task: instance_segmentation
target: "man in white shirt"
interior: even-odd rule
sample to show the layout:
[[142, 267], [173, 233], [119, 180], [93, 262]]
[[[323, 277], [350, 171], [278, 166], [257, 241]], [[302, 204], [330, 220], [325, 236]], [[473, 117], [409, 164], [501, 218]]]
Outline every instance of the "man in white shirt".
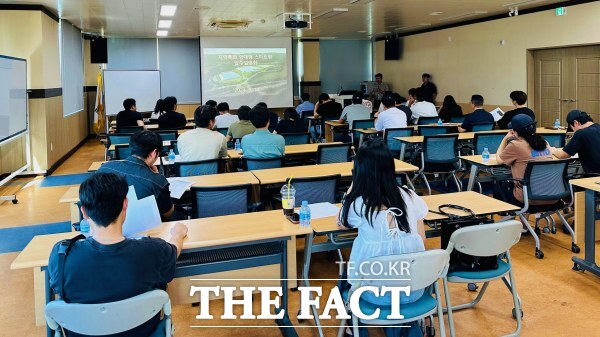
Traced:
[[402, 128], [407, 127], [407, 121], [405, 112], [402, 111], [395, 107], [395, 100], [393, 94], [387, 93], [382, 98], [382, 103], [384, 106], [384, 110], [376, 115], [375, 130], [380, 131], [391, 128]]
[[194, 122], [198, 128], [183, 133], [178, 139], [177, 145], [181, 159], [183, 162], [208, 160], [222, 158], [227, 156], [227, 143], [225, 137], [220, 133], [212, 130], [215, 124], [215, 119], [217, 112], [215, 108], [207, 105], [196, 108], [194, 115]]
[[412, 119], [414, 124], [418, 124], [418, 119], [421, 117], [438, 117], [438, 113], [434, 104], [424, 100], [423, 94], [421, 89], [417, 89], [417, 100], [413, 103], [411, 107], [412, 115]]
[[348, 123], [349, 128], [348, 132], [335, 137], [335, 141], [347, 142], [351, 142], [351, 135], [354, 120], [362, 120], [371, 119], [371, 110], [362, 104], [364, 96], [363, 92], [357, 92], [353, 95], [352, 102], [353, 104], [346, 106], [343, 110], [340, 119], [337, 121], [340, 123]]
[[228, 128], [234, 122], [239, 120], [238, 116], [230, 114], [229, 110], [229, 106], [227, 102], [222, 102], [217, 105], [217, 110], [218, 114], [215, 119], [215, 123], [214, 128]]

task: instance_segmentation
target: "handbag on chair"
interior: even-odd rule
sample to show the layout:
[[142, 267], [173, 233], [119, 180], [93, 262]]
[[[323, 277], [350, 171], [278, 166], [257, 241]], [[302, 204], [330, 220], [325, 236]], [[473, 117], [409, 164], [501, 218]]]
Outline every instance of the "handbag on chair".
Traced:
[[[441, 221], [441, 248], [446, 249], [448, 245], [450, 238], [455, 231], [461, 228], [466, 227], [494, 223], [494, 221], [486, 217], [478, 216], [471, 210], [465, 207], [449, 204], [439, 205], [438, 211], [430, 211], [430, 212], [448, 217]], [[462, 253], [455, 249], [451, 252], [450, 256], [449, 271], [480, 271], [497, 269], [498, 265], [497, 256], [481, 257], [477, 257]], [[458, 215], [445, 212], [444, 209], [453, 209], [463, 211], [469, 215]]]

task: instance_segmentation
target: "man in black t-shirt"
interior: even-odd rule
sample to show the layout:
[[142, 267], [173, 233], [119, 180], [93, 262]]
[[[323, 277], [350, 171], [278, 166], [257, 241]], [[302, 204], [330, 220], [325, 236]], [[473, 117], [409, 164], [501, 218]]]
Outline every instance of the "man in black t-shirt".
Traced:
[[535, 122], [535, 116], [534, 112], [525, 105], [527, 101], [527, 94], [522, 91], [514, 91], [510, 93], [510, 97], [512, 101], [512, 104], [517, 108], [507, 112], [503, 115], [501, 119], [497, 121], [497, 125], [498, 125], [500, 129], [508, 129], [508, 125], [516, 115], [525, 114], [529, 116]]
[[166, 112], [158, 118], [159, 129], [180, 129], [185, 127], [187, 123], [187, 120], [184, 114], [176, 112], [177, 106], [177, 99], [172, 96], [167, 96], [163, 101], [164, 107]]
[[141, 113], [137, 112], [136, 101], [132, 98], [128, 98], [123, 101], [124, 110], [118, 113], [116, 119], [117, 124], [117, 128], [122, 127], [129, 127], [142, 126], [144, 125], [143, 120]]
[[573, 136], [563, 149], [552, 148], [553, 155], [561, 159], [569, 158], [577, 154], [581, 163], [585, 173], [593, 173], [600, 174], [600, 141], [600, 125], [593, 122], [592, 118], [585, 112], [580, 110], [572, 110], [566, 117], [567, 123], [574, 132]]
[[[108, 173], [96, 173], [81, 184], [79, 192], [82, 214], [90, 224], [90, 236], [72, 244], [64, 263], [63, 270], [58, 269], [59, 252], [60, 242], [54, 246], [50, 255], [48, 267], [51, 287], [58, 293], [63, 293], [63, 300], [68, 303], [95, 304], [112, 302], [127, 299], [155, 289], [166, 289], [166, 284], [174, 278], [176, 260], [181, 252], [183, 241], [187, 233], [187, 227], [181, 223], [176, 223], [170, 228], [168, 242], [162, 239], [147, 237], [133, 239], [124, 237], [122, 228], [128, 203], [127, 197], [128, 185], [124, 178], [116, 174]], [[127, 331], [109, 336], [127, 337], [148, 336], [156, 330], [160, 319], [160, 313], [147, 322]], [[82, 336], [68, 331], [66, 336]], [[59, 272], [63, 275], [60, 283]]]
[[435, 104], [435, 99], [437, 96], [437, 88], [435, 84], [431, 82], [430, 81], [431, 75], [425, 72], [422, 76], [422, 84], [420, 89], [423, 95], [423, 100], [431, 103]]

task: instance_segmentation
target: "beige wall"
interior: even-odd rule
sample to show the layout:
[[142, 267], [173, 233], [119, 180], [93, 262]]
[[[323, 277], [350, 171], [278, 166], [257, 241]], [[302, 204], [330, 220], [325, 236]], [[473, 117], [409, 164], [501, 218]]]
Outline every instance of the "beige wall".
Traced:
[[[514, 90], [528, 90], [527, 74], [528, 50], [555, 47], [600, 43], [600, 1], [568, 7], [568, 15], [556, 17], [553, 10], [437, 31], [405, 37], [403, 59], [396, 61], [384, 61], [384, 41], [375, 42], [374, 51], [374, 71], [384, 73], [384, 80], [391, 84], [392, 89], [406, 95], [409, 88], [421, 85], [421, 74], [427, 72], [433, 74], [433, 81], [438, 87], [438, 101], [448, 94], [454, 96], [458, 102], [467, 102], [472, 94], [479, 93], [483, 95], [488, 105], [510, 105], [509, 93]], [[501, 40], [506, 41], [502, 46]]]
[[303, 66], [304, 72], [299, 81], [320, 81], [320, 58], [319, 41], [302, 41], [303, 55]]

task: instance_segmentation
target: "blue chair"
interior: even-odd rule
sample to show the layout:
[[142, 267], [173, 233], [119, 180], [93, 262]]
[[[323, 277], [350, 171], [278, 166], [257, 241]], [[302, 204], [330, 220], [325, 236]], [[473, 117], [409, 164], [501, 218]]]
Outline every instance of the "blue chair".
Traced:
[[444, 134], [457, 133], [457, 128], [454, 126], [446, 126], [428, 125], [418, 126], [418, 134], [422, 136], [431, 136], [440, 135]]
[[317, 150], [317, 158], [316, 160], [317, 164], [322, 164], [337, 163], [346, 162], [350, 161], [351, 157], [351, 150], [352, 144], [348, 143], [344, 143], [340, 144], [319, 144]]
[[522, 225], [517, 221], [512, 220], [504, 222], [474, 226], [460, 228], [453, 233], [449, 240], [447, 250], [448, 254], [455, 250], [468, 255], [480, 257], [498, 256], [498, 268], [493, 270], [479, 271], [451, 271], [447, 273], [447, 278], [443, 280], [445, 292], [448, 288], [448, 283], [484, 283], [478, 295], [472, 302], [451, 307], [448, 312], [451, 334], [454, 334], [452, 311], [460, 310], [474, 307], [479, 303], [491, 281], [501, 279], [511, 293], [514, 305], [513, 316], [517, 321], [517, 327], [514, 332], [504, 336], [519, 336], [521, 329], [521, 301], [516, 289], [509, 249], [520, 241]]
[[440, 117], [436, 116], [434, 117], [419, 117], [418, 120], [417, 125], [424, 125], [435, 124], [438, 122], [439, 118]]
[[408, 137], [413, 135], [414, 129], [412, 128], [390, 128], [384, 130], [383, 137], [384, 142], [387, 143], [388, 147], [392, 152], [395, 156], [399, 155], [401, 148], [401, 142], [393, 138], [400, 137]]
[[314, 116], [314, 111], [312, 110], [306, 110], [301, 112], [301, 118], [305, 126], [305, 130], [309, 131], [308, 128], [308, 121], [309, 121], [308, 117], [310, 117]]
[[281, 135], [284, 139], [285, 141], [285, 145], [292, 145], [309, 144], [310, 142], [310, 133], [282, 133]]
[[115, 145], [115, 150], [114, 152], [116, 161], [117, 160], [122, 160], [127, 158], [127, 157], [131, 156], [131, 150], [128, 144], [124, 145]]
[[465, 117], [464, 115], [459, 117], [458, 116], [456, 117], [451, 117], [450, 119], [450, 123], [458, 123], [462, 124], [464, 121]]
[[319, 177], [299, 178], [292, 178], [292, 184], [296, 190], [295, 199], [295, 207], [300, 207], [303, 200], [307, 200], [309, 204], [328, 202], [334, 204], [336, 203], [336, 195], [341, 177], [339, 174], [331, 175]]
[[129, 133], [131, 134], [143, 131], [144, 127], [142, 126], [130, 126], [126, 127], [117, 127], [117, 133]]
[[426, 185], [430, 195], [431, 189], [425, 174], [446, 174], [445, 182], [452, 178], [456, 185], [458, 191], [462, 191], [462, 185], [456, 176], [456, 172], [460, 167], [460, 160], [457, 153], [458, 135], [454, 134], [450, 135], [424, 136], [423, 147], [421, 154], [421, 167], [415, 177], [421, 177]]
[[213, 174], [217, 174], [219, 170], [219, 165], [220, 159], [214, 159], [210, 160], [199, 161], [181, 162], [176, 162], [172, 165], [176, 176], [180, 177], [195, 176], [209, 175]]
[[[394, 264], [410, 266], [410, 277], [404, 278], [392, 272], [376, 276], [375, 281], [373, 275], [365, 275], [348, 290], [342, 292], [342, 296], [347, 303], [356, 290], [363, 286], [376, 286], [380, 288], [384, 286], [393, 287], [408, 287], [412, 290], [425, 289], [423, 296], [415, 302], [401, 305], [401, 312], [404, 317], [403, 319], [388, 319], [392, 312], [391, 306], [377, 305], [362, 299], [358, 302], [362, 313], [366, 315], [372, 315], [379, 311], [378, 317], [371, 319], [360, 319], [351, 312], [351, 318], [354, 336], [359, 336], [358, 325], [376, 325], [380, 326], [391, 325], [401, 325], [405, 323], [422, 320], [428, 316], [433, 323], [433, 314], [437, 314], [439, 321], [440, 336], [445, 337], [445, 331], [442, 298], [438, 283], [439, 279], [445, 279], [449, 264], [449, 252], [439, 249], [434, 249], [421, 252], [374, 257], [365, 261], [366, 265], [372, 265], [389, 266]], [[346, 320], [341, 320], [338, 336], [342, 335], [346, 325]], [[453, 337], [453, 327], [451, 308], [448, 315], [450, 323], [451, 333]], [[445, 289], [444, 294], [446, 305], [449, 306], [449, 291]]]
[[220, 133], [224, 136], [227, 136], [228, 128], [217, 128], [214, 130]]
[[178, 134], [176, 130], [168, 130], [162, 129], [164, 130], [159, 130], [155, 132], [160, 135], [163, 141], [173, 141], [177, 140], [178, 136]]
[[374, 123], [375, 125], [374, 119], [365, 119], [363, 120], [354, 120], [352, 123], [352, 130], [353, 128], [352, 136], [353, 140], [357, 145], [361, 134], [353, 130], [362, 129], [369, 129], [374, 128]]
[[257, 159], [259, 158], [250, 158], [242, 157], [243, 168], [244, 167], [246, 171], [260, 170], [264, 169], [279, 168], [283, 166], [283, 161], [285, 157], [267, 158]]
[[62, 300], [54, 300], [46, 305], [45, 314], [48, 327], [55, 332], [55, 336], [62, 336], [62, 329], [84, 335], [112, 335], [130, 330], [150, 320], [162, 311], [164, 315], [153, 336], [172, 337], [171, 310], [171, 304], [168, 294], [162, 290], [153, 290], [128, 299], [108, 303], [90, 304], [66, 303]]
[[506, 132], [491, 132], [489, 133], [475, 133], [473, 141], [473, 154], [480, 155], [483, 151], [486, 147], [490, 153], [496, 153], [502, 141], [506, 135]]
[[178, 142], [176, 139], [175, 141], [171, 141], [171, 146], [173, 149], [175, 154], [178, 155], [179, 153], [177, 144]]
[[564, 147], [566, 143], [566, 133], [554, 134], [543, 134], [542, 132], [542, 135], [549, 145], [553, 147], [560, 148]]
[[248, 213], [252, 208], [250, 203], [252, 192], [252, 184], [244, 184], [240, 185], [225, 186], [211, 187], [191, 186], [192, 202], [192, 218], [201, 218]]
[[476, 124], [472, 125], [472, 132], [491, 131], [495, 128], [494, 127], [495, 123], [483, 123], [479, 124]]

